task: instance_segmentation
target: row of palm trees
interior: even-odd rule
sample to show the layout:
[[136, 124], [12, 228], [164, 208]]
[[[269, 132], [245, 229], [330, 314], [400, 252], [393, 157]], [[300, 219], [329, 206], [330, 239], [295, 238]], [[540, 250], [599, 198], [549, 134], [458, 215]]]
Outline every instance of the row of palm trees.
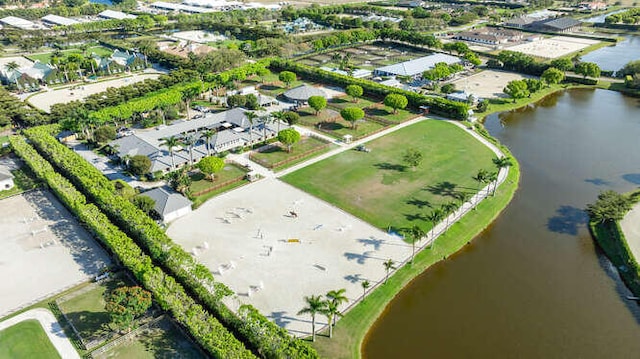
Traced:
[[201, 132], [180, 137], [176, 136], [172, 136], [161, 139], [160, 145], [166, 147], [170, 154], [172, 163], [172, 169], [175, 169], [174, 149], [181, 146], [188, 148], [190, 159], [190, 163], [193, 164], [193, 149], [198, 141], [201, 139], [205, 141], [208, 156], [211, 156], [210, 140], [216, 135], [216, 131], [212, 130], [206, 130]]
[[339, 306], [343, 303], [348, 302], [348, 298], [345, 296], [346, 290], [345, 288], [337, 290], [332, 290], [326, 293], [325, 298], [321, 295], [312, 295], [304, 298], [306, 303], [306, 307], [299, 311], [297, 315], [306, 314], [310, 314], [312, 319], [312, 341], [315, 341], [316, 334], [315, 323], [316, 315], [321, 314], [327, 317], [329, 325], [329, 338], [332, 338], [333, 328], [335, 326], [337, 317], [343, 315], [339, 310]]

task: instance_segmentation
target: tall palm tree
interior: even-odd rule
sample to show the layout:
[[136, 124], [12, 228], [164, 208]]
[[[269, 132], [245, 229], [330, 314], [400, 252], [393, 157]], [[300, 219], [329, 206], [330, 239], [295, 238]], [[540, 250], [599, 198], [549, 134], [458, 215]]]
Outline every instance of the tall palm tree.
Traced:
[[272, 118], [273, 118], [277, 125], [277, 131], [279, 134], [280, 130], [280, 126], [282, 121], [284, 121], [285, 113], [282, 111], [276, 111], [271, 113]]
[[244, 114], [249, 122], [250, 125], [249, 128], [250, 142], [252, 142], [252, 132], [254, 123], [258, 116], [255, 112], [251, 111], [245, 111]]
[[266, 144], [267, 139], [266, 134], [267, 130], [267, 126], [268, 124], [273, 122], [274, 120], [273, 118], [268, 115], [260, 117], [260, 121], [262, 122], [263, 136], [263, 140]]
[[415, 245], [426, 233], [422, 228], [416, 225], [415, 225], [410, 229], [408, 230], [406, 234], [409, 238], [411, 240], [412, 248], [412, 254], [411, 263], [413, 263], [415, 255]]
[[490, 172], [487, 177], [488, 182], [490, 183], [490, 188], [492, 184], [493, 185], [492, 192], [492, 196], [494, 196], [497, 188], [498, 174], [498, 172]]
[[512, 160], [508, 157], [497, 157], [493, 159], [493, 163], [495, 164], [498, 169], [500, 169], [505, 168], [513, 165]]
[[367, 290], [370, 286], [371, 285], [369, 281], [367, 280], [365, 280], [361, 282], [361, 285], [363, 289], [363, 293], [361, 301], [362, 299], [363, 301]]
[[[12, 61], [5, 64], [4, 67], [7, 72], [7, 75], [11, 75], [9, 74], [11, 73], [18, 70], [20, 67], [20, 66], [16, 61]], [[18, 76], [15, 76], [15, 81], [17, 87], [18, 84]]]
[[316, 314], [324, 312], [326, 304], [322, 299], [322, 296], [318, 295], [312, 295], [304, 298], [305, 302], [308, 305], [298, 312], [298, 315], [305, 314], [310, 314], [312, 318], [312, 341], [315, 342], [316, 333], [315, 328], [315, 318]]
[[450, 220], [449, 222], [450, 215], [456, 211], [458, 207], [457, 203], [452, 201], [444, 204], [441, 207], [443, 211], [446, 218], [445, 232], [447, 229], [448, 231]]
[[342, 316], [342, 314], [338, 309], [338, 305], [334, 302], [330, 300], [326, 300], [328, 301], [325, 301], [325, 307], [322, 311], [322, 313], [326, 315], [328, 320], [329, 326], [329, 338], [332, 338], [333, 328], [335, 324], [331, 324], [332, 322], [335, 323], [335, 321], [338, 316]]
[[161, 138], [160, 146], [164, 146], [168, 148], [171, 158], [172, 170], [175, 169], [174, 148], [180, 145], [180, 139], [175, 136], [165, 138]]
[[209, 156], [211, 155], [210, 150], [210, 140], [215, 136], [216, 132], [217, 131], [211, 130], [205, 130], [200, 134], [200, 138], [205, 140], [206, 142], [207, 155]]
[[484, 169], [480, 169], [475, 176], [472, 177], [478, 184], [476, 193], [477, 192], [478, 194], [480, 191], [480, 186], [485, 183], [487, 182], [488, 172], [488, 171]]
[[466, 202], [467, 202], [471, 199], [472, 195], [470, 193], [466, 192], [457, 192], [455, 196], [455, 197], [459, 202], [461, 208]]
[[395, 269], [395, 262], [391, 259], [389, 259], [384, 262], [383, 263], [386, 273], [385, 282], [384, 282], [386, 285], [389, 276], [390, 270]]
[[184, 146], [186, 146], [189, 152], [190, 158], [190, 164], [194, 164], [193, 157], [193, 149], [199, 138], [192, 134], [193, 135], [188, 135], [184, 137], [183, 137], [181, 141]]
[[[344, 295], [346, 291], [346, 289], [342, 288], [343, 289], [329, 291], [326, 295], [327, 299], [338, 308], [342, 303], [344, 303], [348, 302], [348, 298]], [[336, 325], [335, 320], [334, 320], [332, 325]], [[332, 323], [331, 321], [328, 323]]]
[[444, 213], [442, 209], [438, 208], [435, 208], [427, 217], [427, 219], [432, 223], [431, 236], [432, 237], [433, 237], [436, 225], [444, 218]]

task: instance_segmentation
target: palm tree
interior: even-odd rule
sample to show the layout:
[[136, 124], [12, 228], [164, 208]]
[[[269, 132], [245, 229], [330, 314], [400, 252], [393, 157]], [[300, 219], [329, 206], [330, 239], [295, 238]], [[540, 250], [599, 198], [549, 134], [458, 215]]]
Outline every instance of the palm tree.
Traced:
[[457, 194], [456, 192], [455, 198], [459, 201], [460, 207], [461, 207], [472, 198], [472, 195], [470, 193], [466, 192], [458, 192]]
[[426, 233], [423, 229], [416, 225], [415, 225], [410, 229], [408, 230], [406, 234], [409, 238], [411, 240], [412, 248], [412, 256], [411, 263], [413, 263], [415, 255], [415, 246], [416, 242], [420, 240]]
[[385, 285], [388, 279], [390, 270], [395, 269], [394, 264], [396, 263], [391, 259], [389, 259], [384, 262], [382, 262], [386, 272], [385, 283], [384, 281]]
[[190, 158], [190, 164], [194, 164], [193, 157], [193, 148], [199, 139], [194, 135], [188, 135], [181, 139], [182, 144], [187, 147], [189, 152]]
[[341, 316], [342, 316], [342, 314], [338, 309], [338, 304], [330, 300], [326, 300], [328, 301], [325, 301], [325, 307], [322, 311], [322, 313], [326, 315], [328, 320], [329, 326], [329, 338], [332, 338], [333, 326], [336, 324], [330, 324], [333, 322], [335, 323], [336, 317]]
[[498, 174], [498, 172], [490, 172], [487, 177], [488, 182], [489, 181], [490, 185], [490, 187], [493, 183], [492, 196], [494, 196], [497, 188]]
[[[16, 61], [12, 61], [5, 64], [4, 67], [7, 72], [8, 77], [9, 77], [11, 72], [17, 71], [20, 67], [20, 66]], [[15, 76], [15, 81], [17, 87], [18, 84], [18, 76]]]
[[432, 225], [431, 233], [431, 237], [433, 237], [436, 225], [444, 218], [444, 213], [442, 209], [438, 208], [432, 211], [427, 217], [428, 220], [431, 221]]
[[455, 212], [458, 208], [457, 203], [453, 202], [448, 202], [442, 205], [441, 207], [446, 218], [445, 232], [447, 229], [448, 231], [449, 225], [449, 218], [451, 214]]
[[165, 138], [161, 138], [160, 146], [164, 146], [168, 148], [171, 158], [172, 170], [175, 169], [174, 148], [174, 147], [179, 146], [180, 142], [180, 141], [177, 137], [173, 136]]
[[216, 132], [217, 131], [209, 130], [205, 130], [200, 134], [200, 138], [205, 140], [206, 142], [207, 155], [210, 156], [210, 140], [215, 136]]
[[255, 112], [251, 111], [245, 111], [244, 114], [249, 122], [250, 125], [249, 128], [250, 142], [252, 142], [252, 131], [254, 122], [258, 117], [258, 116]]
[[315, 318], [316, 314], [324, 312], [326, 303], [322, 300], [322, 296], [318, 295], [318, 296], [314, 295], [303, 298], [308, 305], [298, 312], [298, 315], [305, 314], [310, 314], [312, 318], [312, 341], [315, 342]]
[[499, 170], [500, 169], [505, 168], [511, 166], [513, 164], [510, 158], [506, 157], [497, 157], [493, 159], [493, 162]]
[[[343, 288], [343, 289], [329, 291], [326, 295], [327, 299], [338, 308], [342, 303], [344, 303], [348, 302], [348, 298], [344, 295], [346, 291], [347, 290]], [[335, 320], [334, 320], [332, 325], [336, 325]], [[331, 320], [329, 323], [332, 324]]]
[[480, 169], [475, 176], [472, 177], [478, 184], [476, 193], [479, 193], [481, 184], [486, 183], [488, 175], [488, 171], [484, 169]]
[[263, 140], [266, 144], [267, 139], [266, 134], [267, 128], [267, 124], [271, 123], [274, 121], [269, 115], [260, 117], [260, 119], [262, 123], [263, 135]]
[[363, 293], [361, 301], [362, 299], [363, 301], [367, 290], [370, 286], [370, 282], [367, 280], [365, 280], [361, 282], [361, 285], [363, 289]]
[[283, 111], [276, 111], [271, 113], [272, 118], [273, 118], [277, 125], [277, 131], [279, 134], [280, 130], [280, 126], [282, 121], [284, 121], [284, 115], [285, 115]]

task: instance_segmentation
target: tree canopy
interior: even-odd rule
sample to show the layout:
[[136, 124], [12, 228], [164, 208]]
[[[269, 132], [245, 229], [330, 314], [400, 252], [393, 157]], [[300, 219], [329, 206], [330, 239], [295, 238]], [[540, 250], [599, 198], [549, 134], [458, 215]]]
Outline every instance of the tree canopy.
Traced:
[[358, 85], [352, 84], [353, 85], [348, 85], [345, 89], [345, 91], [348, 95], [352, 97], [354, 102], [357, 102], [359, 97], [363, 95], [363, 89], [362, 87]]
[[515, 103], [517, 99], [528, 97], [530, 94], [526, 81], [522, 80], [514, 80], [509, 82], [503, 90], [503, 92], [513, 98], [513, 102]]
[[398, 94], [388, 94], [384, 99], [384, 104], [389, 107], [393, 108], [395, 114], [396, 113], [398, 109], [403, 109], [408, 105], [408, 101], [406, 97], [404, 95]]
[[286, 128], [288, 129], [284, 129], [279, 132], [277, 137], [280, 142], [286, 146], [287, 146], [287, 151], [291, 153], [291, 146], [296, 143], [301, 139], [301, 136], [299, 132], [292, 128]]
[[542, 80], [548, 84], [555, 84], [559, 83], [564, 79], [564, 75], [563, 71], [559, 69], [554, 67], [550, 67], [542, 73], [541, 78]]
[[289, 87], [291, 83], [295, 81], [297, 77], [295, 73], [290, 71], [282, 71], [279, 75], [279, 80], [285, 83], [287, 87]]
[[325, 97], [321, 96], [310, 96], [308, 100], [309, 106], [313, 108], [315, 111], [317, 116], [322, 109], [324, 109], [327, 105], [327, 101]]
[[631, 211], [632, 205], [631, 200], [626, 196], [611, 190], [607, 190], [599, 194], [596, 202], [587, 206], [587, 211], [592, 219], [601, 223], [617, 221], [621, 220], [630, 209]]
[[214, 177], [214, 174], [220, 171], [224, 168], [225, 164], [224, 160], [218, 157], [214, 156], [203, 157], [197, 164], [196, 167], [201, 171], [212, 181]]
[[130, 158], [128, 162], [128, 167], [131, 172], [136, 175], [143, 175], [149, 172], [152, 164], [150, 159], [146, 156], [142, 155], [135, 155]]
[[576, 74], [581, 74], [584, 78], [589, 77], [596, 78], [600, 77], [601, 71], [600, 67], [595, 63], [589, 62], [582, 62], [576, 65], [574, 70]]
[[114, 324], [117, 328], [127, 330], [131, 328], [136, 317], [141, 316], [152, 304], [151, 293], [138, 286], [133, 287], [123, 287], [117, 288], [107, 295], [105, 309], [111, 316]]
[[348, 107], [341, 110], [340, 114], [342, 118], [351, 123], [353, 129], [357, 128], [356, 127], [356, 122], [361, 119], [364, 118], [365, 113], [364, 112], [361, 108], [355, 107]]

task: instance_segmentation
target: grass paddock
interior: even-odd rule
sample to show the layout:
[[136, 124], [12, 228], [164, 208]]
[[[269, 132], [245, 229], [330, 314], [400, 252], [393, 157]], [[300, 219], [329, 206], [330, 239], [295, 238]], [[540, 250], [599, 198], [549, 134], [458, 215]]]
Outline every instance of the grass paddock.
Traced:
[[26, 320], [0, 331], [0, 358], [14, 358], [45, 359], [60, 358], [60, 356], [55, 348], [48, 338], [44, 330], [38, 321], [34, 319], [32, 320]]

